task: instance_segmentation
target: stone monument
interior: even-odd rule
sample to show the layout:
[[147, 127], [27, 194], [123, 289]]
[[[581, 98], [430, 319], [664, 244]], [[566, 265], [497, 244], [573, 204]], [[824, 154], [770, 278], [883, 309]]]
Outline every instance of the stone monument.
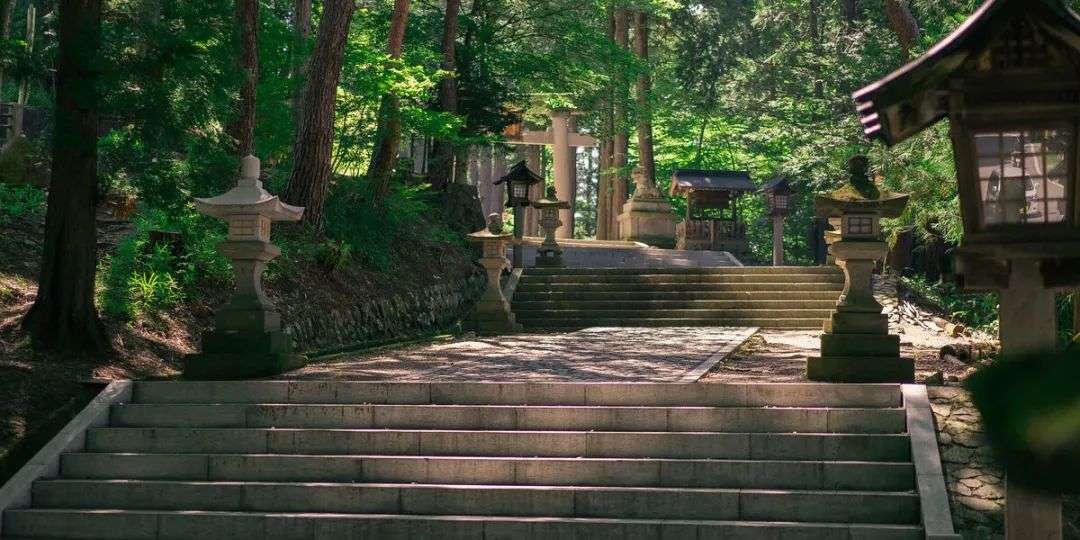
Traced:
[[546, 197], [533, 203], [534, 208], [540, 211], [540, 225], [545, 233], [545, 238], [538, 250], [535, 266], [540, 267], [560, 267], [564, 266], [562, 247], [557, 243], [556, 232], [563, 224], [560, 218], [561, 211], [571, 207], [567, 201], [558, 200], [556, 189], [552, 187], [548, 189]]
[[218, 246], [218, 250], [232, 261], [237, 288], [231, 300], [216, 312], [214, 329], [202, 336], [202, 353], [187, 356], [184, 361], [184, 377], [191, 379], [230, 379], [258, 377], [276, 374], [301, 366], [305, 359], [293, 352], [291, 339], [281, 331], [281, 319], [279, 313], [262, 289], [261, 277], [267, 262], [280, 255], [280, 249], [270, 243], [270, 229], [272, 221], [299, 221], [305, 209], [285, 204], [264, 190], [260, 179], [260, 161], [253, 156], [243, 157], [240, 177], [236, 187], [221, 196], [194, 200], [199, 213], [226, 220], [229, 226], [228, 238]]
[[470, 241], [480, 244], [482, 249], [482, 255], [479, 261], [487, 273], [487, 286], [474, 311], [474, 321], [477, 333], [483, 335], [489, 335], [519, 332], [522, 327], [517, 324], [501, 288], [501, 277], [503, 269], [507, 268], [506, 246], [513, 236], [511, 232], [504, 232], [501, 214], [494, 213], [489, 216], [487, 229], [468, 234]]
[[648, 178], [643, 167], [636, 167], [633, 173], [636, 188], [632, 197], [623, 207], [623, 211], [618, 218], [620, 239], [627, 241], [635, 241], [661, 247], [670, 248], [675, 247], [676, 225], [670, 202], [659, 192], [654, 179]]
[[914, 382], [914, 361], [909, 358], [900, 358], [900, 336], [889, 334], [888, 319], [873, 295], [872, 276], [878, 261], [885, 258], [889, 249], [881, 237], [880, 219], [884, 217], [898, 217], [907, 205], [909, 195], [882, 192], [868, 177], [869, 163], [865, 156], [857, 156], [850, 161], [849, 184], [828, 195], [819, 195], [816, 199], [817, 215], [821, 217], [840, 219], [839, 239], [831, 245], [831, 251], [845, 276], [844, 289], [835, 311], [825, 323], [821, 340], [821, 356], [807, 360], [807, 375], [810, 380], [836, 382]]

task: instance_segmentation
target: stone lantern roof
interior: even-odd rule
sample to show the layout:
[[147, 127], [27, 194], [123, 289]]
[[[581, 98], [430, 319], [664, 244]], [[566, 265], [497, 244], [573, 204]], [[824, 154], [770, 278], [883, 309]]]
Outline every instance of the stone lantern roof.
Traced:
[[260, 170], [260, 162], [258, 158], [248, 156], [242, 160], [242, 171], [236, 187], [219, 196], [208, 198], [195, 198], [195, 206], [200, 213], [213, 217], [226, 219], [230, 216], [245, 215], [259, 215], [274, 221], [296, 221], [302, 218], [304, 208], [285, 204], [277, 197], [265, 191], [259, 178]]
[[850, 163], [850, 177], [847, 184], [828, 194], [815, 196], [815, 206], [818, 217], [838, 217], [846, 213], [871, 213], [888, 218], [895, 218], [901, 215], [908, 203], [910, 195], [883, 191], [868, 178], [868, 162], [864, 156], [855, 156]]
[[554, 188], [549, 188], [545, 197], [533, 203], [533, 206], [538, 209], [552, 208], [565, 209], [570, 207], [569, 201], [558, 200], [556, 192]]
[[503, 225], [500, 214], [490, 214], [487, 227], [479, 231], [471, 233], [467, 235], [469, 239], [475, 242], [482, 242], [492, 240], [504, 240], [514, 235], [510, 232], [504, 232]]

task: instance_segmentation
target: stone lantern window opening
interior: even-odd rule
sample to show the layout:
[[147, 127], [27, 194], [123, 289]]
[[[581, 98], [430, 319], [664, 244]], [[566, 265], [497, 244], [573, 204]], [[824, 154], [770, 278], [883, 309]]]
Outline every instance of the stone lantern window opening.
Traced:
[[877, 239], [879, 235], [879, 221], [875, 216], [869, 215], [846, 215], [842, 217], [842, 237], [845, 239], [856, 239], [860, 238], [871, 239]]

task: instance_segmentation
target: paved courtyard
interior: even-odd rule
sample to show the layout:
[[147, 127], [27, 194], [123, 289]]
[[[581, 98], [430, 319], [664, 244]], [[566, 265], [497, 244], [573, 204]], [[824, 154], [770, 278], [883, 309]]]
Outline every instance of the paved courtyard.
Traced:
[[692, 382], [698, 379], [716, 362], [726, 357], [748, 339], [757, 330], [753, 328], [593, 328], [565, 334], [526, 334], [475, 339], [346, 357], [316, 363], [282, 376], [294, 379], [383, 380], [408, 381], [463, 380], [504, 381], [621, 381]]

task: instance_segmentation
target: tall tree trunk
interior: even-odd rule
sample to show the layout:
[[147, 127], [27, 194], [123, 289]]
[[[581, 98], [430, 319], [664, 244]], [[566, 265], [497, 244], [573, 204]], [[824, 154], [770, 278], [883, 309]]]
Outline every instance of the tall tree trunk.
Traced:
[[[456, 43], [458, 31], [458, 17], [460, 10], [460, 0], [446, 0], [446, 6], [442, 39], [442, 56], [441, 69], [450, 74], [441, 81], [439, 89], [439, 110], [446, 113], [456, 113], [458, 107], [457, 86]], [[451, 181], [454, 174], [454, 161], [456, 152], [452, 141], [437, 140], [432, 151], [432, 159], [429, 169], [429, 181], [435, 187], [440, 188], [444, 187]]]
[[[0, 7], [0, 38], [4, 41], [10, 40], [12, 22], [17, 0], [4, 0]], [[3, 88], [4, 74], [2, 69], [0, 69], [0, 102], [3, 102]]]
[[[389, 192], [390, 182], [398, 156], [401, 136], [401, 124], [399, 99], [395, 94], [389, 92], [383, 96], [381, 101], [374, 153], [367, 172], [368, 179], [375, 184], [376, 198], [383, 199]], [[396, 0], [391, 20], [388, 51], [391, 58], [397, 59], [401, 58], [410, 6], [410, 0]]]
[[842, 0], [841, 5], [843, 12], [845, 23], [848, 26], [852, 25], [861, 18], [861, 0]]
[[[616, 88], [614, 97], [613, 118], [614, 131], [612, 156], [613, 160], [612, 166], [615, 171], [613, 178], [612, 212], [611, 233], [613, 238], [619, 238], [618, 215], [622, 213], [623, 205], [627, 202], [628, 196], [629, 173], [627, 169], [629, 142], [627, 131], [627, 107], [629, 99], [629, 81], [621, 75], [621, 70], [616, 70], [615, 79]], [[617, 8], [615, 12], [614, 28], [616, 45], [622, 50], [627, 50], [629, 46], [629, 11], [624, 8]]]
[[[637, 127], [638, 139], [639, 164], [644, 170], [646, 179], [655, 184], [656, 178], [650, 98], [651, 88], [651, 77], [647, 69], [638, 76], [636, 97], [638, 109]], [[635, 14], [635, 52], [642, 63], [647, 65], [649, 61], [649, 44], [648, 13], [640, 11]]]
[[59, 0], [59, 42], [52, 172], [47, 208], [45, 241], [36, 300], [23, 322], [34, 343], [41, 348], [70, 352], [106, 352], [110, 347], [99, 321], [94, 300], [95, 277], [97, 261], [95, 209], [97, 186], [98, 96], [98, 55], [101, 43], [101, 26], [102, 0]]
[[[607, 89], [605, 100], [601, 102], [602, 114], [601, 139], [598, 156], [599, 167], [597, 193], [596, 236], [597, 240], [610, 240], [614, 238], [610, 225], [612, 221], [613, 205], [613, 136], [614, 132], [613, 111], [615, 89], [614, 78]], [[610, 41], [614, 43], [615, 29], [615, 12], [613, 7], [608, 6], [608, 19], [607, 36]], [[613, 66], [609, 66], [609, 72], [614, 72]]]
[[336, 94], [341, 75], [343, 55], [350, 25], [356, 6], [353, 0], [326, 0], [318, 31], [317, 39], [308, 72], [319, 76], [307, 76], [303, 102], [303, 118], [298, 131], [293, 153], [293, 168], [288, 186], [282, 199], [289, 204], [305, 207], [304, 223], [320, 229], [322, 225], [324, 207], [332, 172], [331, 162], [333, 142]]
[[[312, 26], [312, 0], [296, 0], [294, 7], [294, 41], [291, 53], [292, 58], [290, 70], [290, 80], [305, 76], [307, 63], [305, 52], [307, 41], [311, 36]], [[295, 126], [298, 133], [302, 120], [302, 109], [299, 104], [304, 89], [300, 88], [296, 91], [291, 100]]]
[[911, 50], [919, 39], [921, 31], [917, 22], [910, 10], [907, 0], [885, 0], [886, 13], [891, 27], [898, 39], [901, 48], [902, 58], [905, 62], [911, 59]]
[[256, 93], [259, 76], [258, 41], [258, 0], [235, 0], [235, 14], [238, 27], [238, 51], [237, 64], [244, 77], [240, 93], [240, 101], [237, 117], [229, 127], [229, 133], [236, 142], [236, 153], [240, 158], [254, 153], [254, 137], [256, 117]]

